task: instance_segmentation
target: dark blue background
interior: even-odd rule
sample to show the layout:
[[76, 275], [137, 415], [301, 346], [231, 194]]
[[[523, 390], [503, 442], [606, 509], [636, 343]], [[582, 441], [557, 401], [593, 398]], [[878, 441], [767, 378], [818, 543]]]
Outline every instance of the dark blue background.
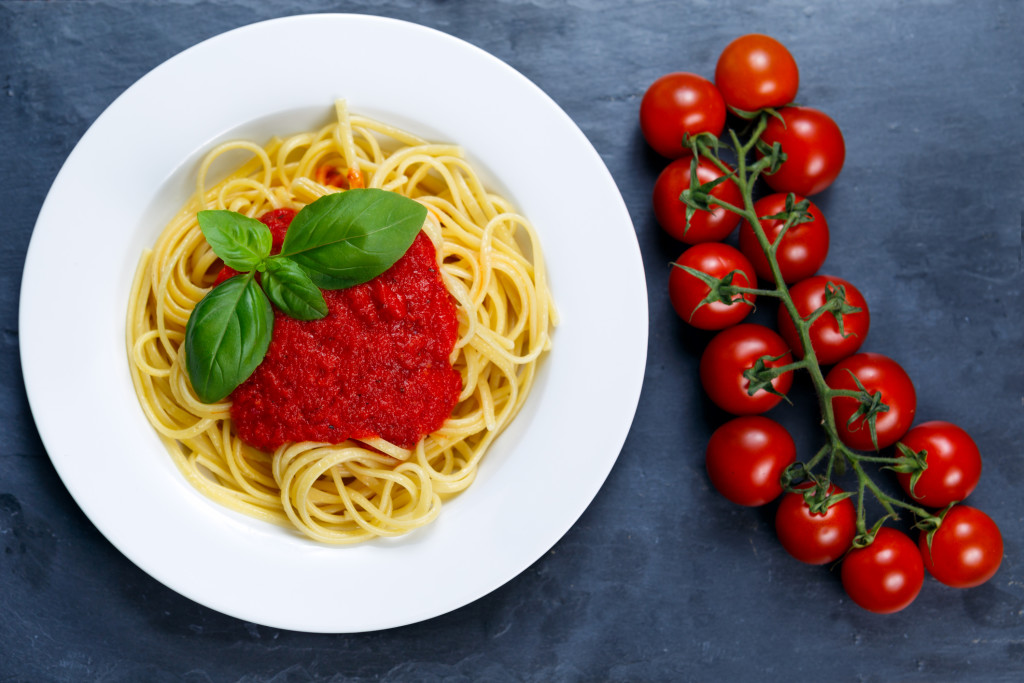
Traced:
[[[551, 0], [300, 2], [216, 1], [0, 2], [0, 321], [0, 546], [0, 681], [126, 681], [671, 680], [1010, 681], [1024, 671], [1024, 572], [1021, 542], [1024, 429], [1024, 349], [1022, 247], [1024, 19], [1021, 2], [740, 0], [692, 1]], [[104, 539], [73, 502], [48, 460], [28, 409], [18, 358], [18, 296], [25, 254], [39, 208], [61, 164], [95, 117], [136, 79], [179, 51], [220, 32], [261, 19], [314, 11], [374, 13], [418, 22], [465, 39], [513, 65], [554, 98], [586, 133], [616, 178], [632, 216], [647, 270], [650, 314], [649, 359], [637, 417], [619, 460], [596, 500], [566, 537], [522, 575], [479, 601], [431, 621], [385, 632], [331, 636], [285, 632], [238, 621], [186, 600], [143, 574]], [[825, 270], [855, 282], [871, 304], [872, 328], [865, 347], [901, 361], [919, 388], [919, 420], [947, 419], [968, 428], [982, 449], [986, 470], [971, 501], [991, 514], [1004, 530], [1006, 553], [1001, 570], [989, 584], [965, 592], [927, 580], [918, 601], [897, 616], [873, 616], [846, 600], [835, 572], [792, 561], [775, 541], [771, 510], [735, 508], [710, 489], [703, 467], [703, 445], [724, 416], [705, 402], [696, 382], [697, 357], [704, 341], [676, 319], [666, 296], [667, 265], [681, 250], [654, 224], [649, 191], [664, 162], [645, 149], [636, 121], [640, 97], [656, 76], [680, 69], [711, 76], [718, 53], [735, 35], [768, 32], [788, 45], [801, 67], [800, 102], [828, 111], [844, 130], [849, 155], [839, 182], [816, 199], [832, 227], [833, 245]], [[795, 403], [771, 413], [791, 428], [804, 452], [817, 446], [813, 399], [799, 383]], [[601, 239], [580, 226], [580, 239]], [[87, 279], [88, 272], [53, 276]]]

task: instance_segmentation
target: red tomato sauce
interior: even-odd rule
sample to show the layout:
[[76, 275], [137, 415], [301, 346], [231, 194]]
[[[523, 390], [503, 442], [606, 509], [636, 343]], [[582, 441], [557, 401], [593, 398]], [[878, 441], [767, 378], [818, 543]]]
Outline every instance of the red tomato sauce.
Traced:
[[[285, 442], [308, 441], [339, 443], [349, 438], [379, 437], [402, 447], [411, 448], [425, 435], [440, 428], [454, 407], [462, 388], [461, 376], [448, 361], [458, 335], [456, 308], [437, 271], [435, 248], [422, 232], [406, 253], [389, 270], [369, 282], [346, 289], [323, 291], [329, 311], [325, 319], [299, 322], [275, 310], [273, 337], [266, 357], [256, 371], [232, 393], [231, 415], [239, 438], [253, 446], [270, 452]], [[274, 225], [275, 247], [280, 248]]]

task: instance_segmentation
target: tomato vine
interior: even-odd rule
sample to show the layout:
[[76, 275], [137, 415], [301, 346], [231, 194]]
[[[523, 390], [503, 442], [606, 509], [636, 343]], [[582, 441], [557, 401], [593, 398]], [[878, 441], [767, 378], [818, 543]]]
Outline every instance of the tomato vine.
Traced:
[[[726, 498], [743, 505], [762, 505], [782, 494], [775, 522], [780, 540], [793, 557], [811, 563], [843, 562], [842, 585], [857, 605], [883, 614], [906, 608], [921, 589], [925, 568], [943, 583], [960, 587], [976, 585], [994, 575], [1001, 559], [1002, 542], [997, 525], [984, 513], [961, 504], [980, 476], [980, 455], [967, 433], [950, 423], [928, 423], [910, 430], [916, 413], [916, 391], [908, 375], [894, 360], [877, 353], [859, 351], [868, 327], [867, 303], [857, 288], [843, 279], [814, 274], [824, 261], [830, 237], [821, 212], [806, 197], [822, 191], [837, 179], [845, 159], [845, 146], [839, 126], [824, 111], [791, 104], [799, 79], [794, 60], [778, 40], [756, 35], [739, 37], [722, 52], [714, 85], [691, 73], [677, 81], [687, 94], [674, 100], [664, 77], [651, 87], [661, 105], [656, 117], [650, 104], [642, 108], [641, 129], [654, 149], [673, 160], [657, 181], [653, 199], [656, 219], [670, 235], [690, 246], [673, 265], [670, 281], [671, 301], [681, 317], [696, 328], [717, 330], [700, 361], [701, 382], [712, 401], [734, 416], [759, 415], [785, 399], [795, 372], [806, 372], [815, 392], [825, 443], [806, 461], [792, 457], [774, 422], [738, 417], [716, 430], [705, 457], [712, 483]], [[743, 321], [757, 298], [776, 299], [781, 337], [767, 327]], [[920, 533], [920, 550], [904, 533], [885, 525], [909, 513]], [[894, 472], [910, 500], [889, 493], [876, 480], [875, 470]], [[929, 467], [966, 474], [946, 492], [927, 471]], [[717, 87], [738, 126], [716, 125], [722, 99], [712, 91]], [[807, 252], [803, 243], [794, 246], [799, 231], [815, 251], [812, 259], [799, 262], [790, 254]], [[833, 481], [849, 471], [856, 479], [855, 491], [843, 491]], [[722, 241], [740, 224], [742, 254]], [[962, 534], [944, 530], [948, 518], [970, 528]], [[778, 194], [755, 202], [760, 184], [766, 184]], [[876, 520], [868, 520], [869, 497], [884, 511]], [[678, 136], [679, 147], [666, 149], [666, 127]], [[764, 480], [753, 468], [775, 473], [778, 486]], [[897, 580], [904, 584], [898, 593], [885, 588]], [[967, 566], [967, 557], [981, 557], [980, 566]], [[885, 566], [888, 557], [897, 558], [896, 566]], [[917, 495], [917, 485], [931, 497]]]

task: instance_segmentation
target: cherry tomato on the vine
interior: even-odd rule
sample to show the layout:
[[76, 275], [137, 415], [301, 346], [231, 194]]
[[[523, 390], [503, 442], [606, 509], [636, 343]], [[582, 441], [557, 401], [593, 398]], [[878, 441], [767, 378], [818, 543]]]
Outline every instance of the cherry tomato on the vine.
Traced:
[[707, 330], [718, 330], [738, 323], [752, 311], [756, 295], [749, 293], [742, 294], [742, 299], [728, 303], [718, 300], [700, 305], [712, 290], [703, 280], [677, 266], [685, 266], [702, 272], [717, 279], [721, 279], [734, 272], [731, 284], [738, 287], [757, 288], [757, 279], [753, 268], [745, 256], [732, 246], [718, 242], [708, 242], [692, 246], [682, 253], [671, 269], [669, 280], [669, 293], [671, 302], [678, 315], [694, 327]]
[[[817, 206], [809, 201], [807, 210], [813, 220], [792, 225], [786, 230], [776, 250], [776, 260], [785, 283], [794, 283], [814, 275], [824, 263], [828, 253], [830, 238], [827, 222]], [[744, 219], [739, 228], [739, 248], [753, 265], [758, 276], [766, 281], [774, 281], [771, 267], [750, 223]], [[758, 200], [753, 207], [759, 217], [778, 215], [785, 211], [788, 193], [774, 193]], [[770, 244], [776, 240], [785, 223], [783, 219], [762, 219], [760, 223]], [[794, 205], [805, 199], [797, 194], [794, 198]]]
[[[859, 380], [865, 390], [872, 395], [880, 393], [887, 410], [874, 414], [874, 424], [878, 450], [895, 443], [905, 434], [912, 424], [916, 410], [916, 391], [910, 378], [904, 369], [892, 359], [877, 353], [859, 353], [844, 359], [834, 366], [824, 378], [830, 388], [839, 390], [860, 391], [855, 380]], [[874, 450], [876, 446], [873, 442], [868, 415], [854, 415], [863, 404], [856, 398], [840, 396], [833, 398], [832, 403], [838, 436], [847, 446], [859, 450]]]
[[736, 109], [748, 112], [753, 112], [766, 107], [779, 107], [794, 101], [799, 85], [799, 72], [795, 60], [784, 45], [772, 37], [759, 34], [750, 34], [738, 37], [727, 45], [721, 54], [716, 65], [715, 82], [727, 104]]
[[726, 498], [736, 504], [750, 507], [763, 505], [777, 498], [782, 492], [780, 477], [784, 470], [796, 460], [796, 447], [793, 439], [785, 427], [768, 418], [760, 416], [743, 416], [728, 421], [715, 430], [708, 443], [705, 460], [707, 472], [714, 487]]
[[963, 505], [954, 505], [945, 514], [941, 524], [932, 537], [929, 548], [926, 532], [920, 535], [918, 546], [926, 569], [941, 583], [956, 588], [967, 588], [977, 586], [989, 580], [999, 568], [1003, 554], [1003, 541], [998, 526], [987, 514], [975, 508]]
[[642, 98], [640, 106], [640, 123], [642, 134], [649, 145], [661, 155], [670, 158], [679, 158], [687, 154], [688, 148], [683, 146], [684, 134], [696, 135], [705, 131], [717, 137], [721, 134], [726, 118], [725, 102], [714, 84], [699, 75], [683, 72], [675, 72], [659, 77], [649, 87]]
[[921, 555], [915, 543], [905, 534], [895, 529], [882, 526], [870, 545], [850, 551], [842, 563], [841, 578], [844, 589], [852, 600], [861, 607], [874, 613], [887, 614], [899, 611], [910, 605], [920, 592], [924, 577], [924, 567]]
[[775, 173], [765, 174], [764, 179], [769, 186], [779, 192], [792, 192], [806, 197], [820, 192], [832, 184], [840, 172], [845, 160], [845, 143], [840, 129], [833, 119], [819, 110], [808, 107], [792, 106], [779, 110], [780, 118], [770, 117], [760, 139], [768, 145], [778, 142], [786, 158]]
[[749, 415], [763, 413], [778, 404], [791, 387], [793, 379], [792, 371], [785, 372], [772, 379], [770, 384], [776, 393], [772, 393], [765, 388], [759, 388], [751, 395], [749, 391], [750, 383], [743, 373], [754, 367], [758, 360], [765, 356], [764, 365], [766, 369], [784, 366], [792, 363], [792, 355], [784, 340], [774, 331], [764, 326], [751, 323], [742, 323], [718, 333], [706, 346], [699, 363], [699, 372], [702, 385], [712, 402], [724, 410], [735, 415]]
[[[713, 206], [711, 211], [698, 210], [693, 214], [688, 229], [686, 219], [687, 205], [680, 200], [681, 193], [691, 187], [691, 156], [672, 161], [661, 173], [655, 182], [653, 194], [653, 205], [656, 219], [663, 229], [676, 239], [690, 245], [713, 241], [721, 241], [731, 233], [740, 220], [739, 215], [720, 206]], [[741, 206], [743, 200], [738, 186], [731, 180], [725, 180], [710, 190], [710, 195], [735, 206]], [[708, 160], [700, 159], [698, 163], [697, 176], [699, 184], [709, 183], [723, 176], [722, 172]]]
[[904, 491], [916, 502], [931, 508], [943, 508], [952, 503], [963, 501], [974, 490], [980, 479], [982, 467], [982, 459], [977, 445], [966, 431], [954, 424], [942, 421], [931, 421], [914, 426], [899, 442], [915, 453], [925, 452], [926, 467], [914, 482], [910, 472], [898, 472], [897, 478]]
[[[848, 550], [856, 535], [856, 508], [849, 497], [830, 502], [825, 512], [812, 512], [802, 491], [810, 488], [812, 484], [806, 483], [795, 487], [802, 492], [788, 492], [782, 498], [776, 511], [775, 524], [777, 535], [781, 544], [792, 557], [807, 564], [820, 565], [836, 561]], [[828, 495], [836, 495], [844, 492], [833, 484], [828, 487]]]
[[[868, 333], [870, 322], [870, 314], [866, 301], [860, 291], [849, 282], [833, 276], [819, 275], [801, 281], [790, 289], [790, 295], [799, 315], [804, 319], [825, 304], [829, 289], [837, 294], [842, 290], [847, 305], [861, 310], [854, 312], [839, 312], [844, 326], [840, 329], [838, 319], [832, 312], [826, 312], [819, 316], [809, 328], [810, 340], [818, 362], [822, 365], [831, 365], [855, 353], [862, 345]], [[797, 329], [787, 309], [781, 305], [778, 310], [778, 330], [799, 359], [804, 356]]]

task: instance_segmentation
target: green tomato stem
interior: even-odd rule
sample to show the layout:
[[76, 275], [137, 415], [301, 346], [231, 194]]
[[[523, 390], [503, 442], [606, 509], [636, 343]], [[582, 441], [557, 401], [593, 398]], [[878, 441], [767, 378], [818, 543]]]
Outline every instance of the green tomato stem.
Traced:
[[[826, 442], [802, 468], [804, 476], [809, 477], [824, 461], [825, 481], [830, 483], [834, 472], [844, 470], [848, 462], [857, 478], [857, 528], [859, 537], [869, 540], [885, 520], [898, 518], [897, 509], [907, 510], [923, 520], [931, 519], [932, 515], [925, 509], [889, 495], [880, 488], [865, 470], [864, 464], [895, 465], [900, 459], [864, 454], [847, 447], [839, 437], [832, 400], [841, 397], [861, 399], [865, 392], [833, 389], [828, 386], [811, 341], [810, 327], [820, 316], [833, 309], [825, 304], [805, 319], [799, 314], [782, 275], [776, 254], [781, 239], [798, 219], [795, 214], [789, 217], [774, 242], [770, 242], [754, 207], [753, 192], [756, 181], [772, 162], [766, 155], [750, 164], [749, 159], [767, 123], [768, 114], [763, 113], [757, 120], [746, 142], [741, 142], [735, 130], [729, 129], [731, 145], [736, 154], [736, 169], [731, 168], [718, 157], [717, 146], [713, 149], [700, 139], [691, 145], [694, 152], [706, 158], [717, 167], [722, 174], [730, 176], [740, 189], [743, 205], [739, 206], [711, 197], [709, 202], [733, 212], [750, 225], [760, 247], [767, 257], [775, 289], [735, 287], [736, 293], [775, 297], [787, 312], [794, 323], [803, 353], [801, 360], [773, 369], [777, 374], [802, 369], [806, 370], [815, 389]], [[868, 530], [866, 496], [869, 491], [885, 512], [872, 531]]]

